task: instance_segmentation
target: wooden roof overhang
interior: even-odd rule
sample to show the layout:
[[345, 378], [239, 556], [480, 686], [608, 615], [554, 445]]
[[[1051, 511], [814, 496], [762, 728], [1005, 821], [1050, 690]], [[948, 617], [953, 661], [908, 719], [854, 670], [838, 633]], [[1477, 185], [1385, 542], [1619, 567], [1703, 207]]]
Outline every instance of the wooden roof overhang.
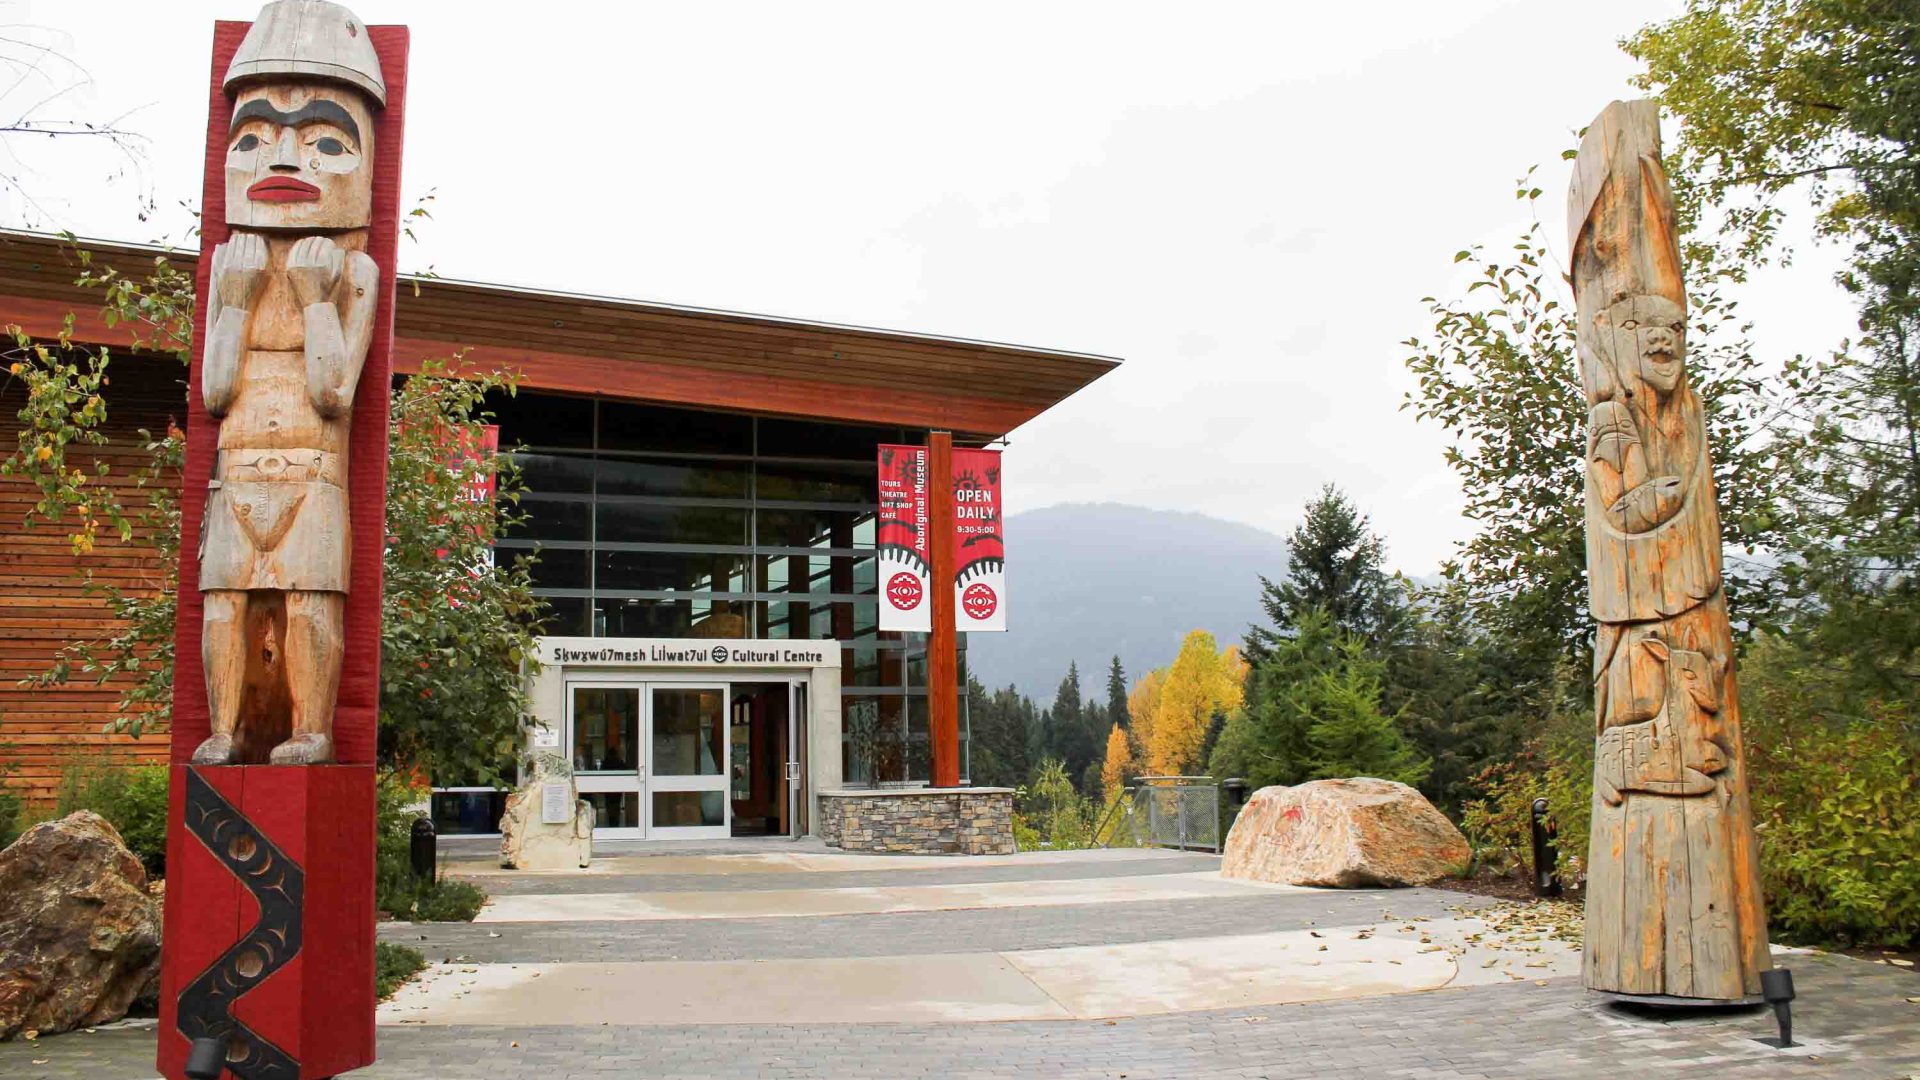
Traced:
[[[400, 372], [418, 372], [422, 361], [466, 352], [466, 366], [502, 367], [520, 371], [524, 388], [798, 417], [947, 430], [978, 442], [1003, 436], [1118, 366], [1117, 359], [1009, 345], [431, 278], [401, 278], [396, 305], [393, 367]], [[73, 312], [78, 340], [115, 346], [128, 340], [126, 329], [109, 329], [99, 318], [99, 294], [74, 286], [79, 264], [63, 239], [45, 234], [0, 230], [0, 325], [17, 324], [34, 337], [56, 337], [67, 314]], [[192, 274], [198, 253], [82, 239], [96, 262], [139, 279], [157, 254]]]

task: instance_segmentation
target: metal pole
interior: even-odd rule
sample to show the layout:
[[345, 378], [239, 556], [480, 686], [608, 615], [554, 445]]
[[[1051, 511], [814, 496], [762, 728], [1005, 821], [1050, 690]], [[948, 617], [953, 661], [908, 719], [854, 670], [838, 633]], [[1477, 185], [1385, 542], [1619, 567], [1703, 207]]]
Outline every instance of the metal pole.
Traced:
[[1562, 887], [1557, 875], [1557, 851], [1552, 841], [1558, 831], [1548, 814], [1548, 800], [1541, 798], [1535, 800], [1532, 806], [1531, 823], [1534, 875], [1534, 890], [1537, 897], [1556, 897], [1561, 895]]

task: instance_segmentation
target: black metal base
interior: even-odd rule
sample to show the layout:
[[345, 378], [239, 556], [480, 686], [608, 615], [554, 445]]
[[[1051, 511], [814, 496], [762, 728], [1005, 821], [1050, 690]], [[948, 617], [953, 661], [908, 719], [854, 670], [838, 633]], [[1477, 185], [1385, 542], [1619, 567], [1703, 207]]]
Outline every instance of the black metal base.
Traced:
[[1612, 1003], [1669, 1008], [1725, 1008], [1748, 1007], [1766, 1004], [1763, 996], [1756, 995], [1733, 999], [1713, 999], [1653, 994], [1647, 995], [1618, 993], [1609, 991], [1594, 991]]

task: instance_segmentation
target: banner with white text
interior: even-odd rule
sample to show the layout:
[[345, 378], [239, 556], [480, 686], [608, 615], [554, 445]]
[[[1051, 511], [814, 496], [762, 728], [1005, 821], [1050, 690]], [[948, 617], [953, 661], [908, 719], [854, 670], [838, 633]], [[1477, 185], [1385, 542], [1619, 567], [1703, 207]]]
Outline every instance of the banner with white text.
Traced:
[[1005, 554], [1001, 496], [1001, 452], [996, 450], [955, 448], [952, 453], [955, 571], [954, 590], [957, 629], [970, 632], [1002, 632], [1006, 630]]
[[878, 628], [884, 631], [931, 631], [929, 520], [929, 459], [926, 447], [884, 444], [878, 447], [878, 509], [876, 535], [879, 599]]

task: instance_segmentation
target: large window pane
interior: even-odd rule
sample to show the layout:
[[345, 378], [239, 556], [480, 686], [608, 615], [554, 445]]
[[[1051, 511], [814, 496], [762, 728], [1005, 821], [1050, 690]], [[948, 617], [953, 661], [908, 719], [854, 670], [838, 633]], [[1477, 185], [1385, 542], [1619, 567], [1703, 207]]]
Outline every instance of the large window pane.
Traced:
[[655, 688], [652, 692], [653, 709], [652, 720], [653, 776], [718, 776], [723, 772], [725, 726], [724, 691], [716, 689]]
[[876, 595], [877, 570], [874, 558], [869, 556], [772, 555], [759, 558], [758, 591], [824, 595], [829, 593]]
[[573, 493], [590, 494], [593, 489], [593, 461], [590, 456], [543, 453], [520, 453], [512, 456], [520, 471], [529, 492], [545, 494]]
[[867, 511], [842, 511], [782, 508], [759, 510], [757, 523], [759, 544], [764, 547], [806, 547], [871, 548], [873, 544], [872, 521], [874, 513]]
[[589, 601], [583, 597], [542, 597], [549, 609], [548, 615], [542, 624], [539, 632], [544, 635], [559, 636], [587, 636], [593, 633], [589, 617]]
[[588, 802], [595, 812], [595, 828], [640, 828], [639, 813], [639, 795], [635, 792], [616, 793], [610, 792], [581, 792], [580, 797]]
[[627, 504], [602, 501], [597, 508], [597, 541], [601, 543], [721, 544], [742, 545], [747, 543], [747, 510], [730, 508], [665, 506], [652, 504]]
[[538, 551], [532, 569], [533, 584], [536, 589], [588, 589], [591, 584], [589, 573], [588, 552], [580, 549], [543, 548]]
[[869, 504], [878, 502], [876, 465], [870, 452], [864, 460], [843, 463], [803, 464], [760, 462], [757, 467], [757, 497], [764, 502], [790, 501], [856, 503]]
[[746, 498], [749, 493], [749, 465], [745, 462], [703, 462], [674, 459], [635, 459], [604, 457], [597, 462], [600, 495], [673, 496], [708, 498]]
[[720, 791], [690, 791], [686, 792], [656, 792], [652, 794], [653, 828], [720, 826], [726, 824], [724, 816], [724, 793]]
[[907, 442], [899, 428], [872, 427], [765, 418], [760, 421], [758, 453], [762, 456], [786, 457], [832, 458], [873, 462], [878, 444]]
[[524, 496], [520, 505], [526, 516], [524, 524], [507, 535], [517, 539], [586, 541], [591, 538], [593, 504], [588, 498], [544, 497], [531, 493]]
[[630, 688], [597, 688], [573, 687], [572, 750], [574, 770], [586, 773], [634, 773], [638, 765], [639, 739], [639, 690]]
[[596, 589], [601, 592], [616, 590], [694, 592], [725, 592], [746, 591], [745, 569], [748, 557], [737, 554], [725, 554], [604, 551], [597, 555]]
[[651, 451], [747, 455], [752, 453], [752, 418], [744, 415], [681, 409], [663, 406], [608, 401], [602, 403], [600, 423], [600, 448], [610, 450]]
[[746, 603], [712, 599], [696, 594], [686, 599], [600, 599], [595, 602], [593, 635], [606, 637], [715, 638], [736, 638], [748, 636], [744, 613]]
[[534, 393], [520, 393], [512, 398], [502, 401], [496, 411], [500, 429], [500, 444], [504, 449], [516, 446], [541, 447], [592, 448], [594, 426], [594, 403], [593, 399]]

